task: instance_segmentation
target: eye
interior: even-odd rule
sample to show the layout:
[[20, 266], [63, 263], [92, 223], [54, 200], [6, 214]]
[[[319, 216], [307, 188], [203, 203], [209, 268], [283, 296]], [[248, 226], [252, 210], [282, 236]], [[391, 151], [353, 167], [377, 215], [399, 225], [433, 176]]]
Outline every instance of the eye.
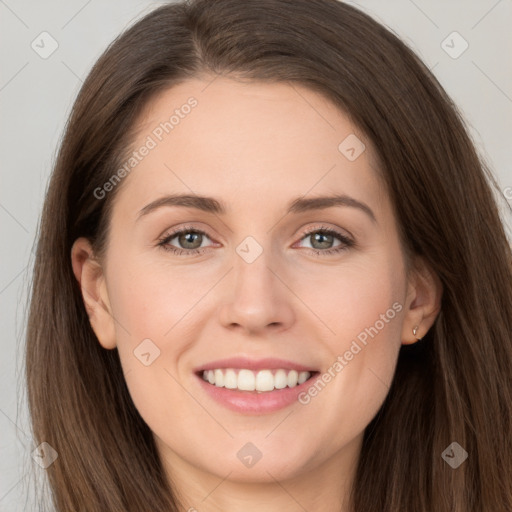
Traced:
[[[205, 238], [209, 238], [205, 232], [194, 228], [185, 227], [181, 229], [165, 235], [164, 238], [159, 241], [158, 246], [159, 246], [166, 250], [179, 255], [185, 254], [186, 255], [194, 255], [203, 252], [202, 244]], [[171, 242], [176, 239], [178, 244], [182, 245], [182, 248], [171, 245]]]
[[[335, 254], [354, 246], [355, 242], [350, 238], [334, 229], [322, 226], [307, 231], [301, 240], [310, 240], [311, 249], [315, 254], [323, 256]], [[339, 244], [334, 246], [332, 245], [336, 239], [341, 242]]]
[[[202, 253], [210, 247], [202, 245], [205, 239], [211, 240], [206, 232], [190, 227], [184, 227], [166, 235], [159, 240], [158, 246], [165, 250], [177, 255], [181, 255], [190, 256]], [[351, 247], [355, 246], [355, 242], [350, 238], [334, 229], [322, 226], [307, 231], [302, 237], [300, 241], [309, 239], [311, 244], [310, 250], [317, 255], [326, 256], [339, 253]], [[174, 241], [182, 247], [176, 247], [172, 242]], [[336, 245], [332, 245], [336, 240], [340, 242]]]

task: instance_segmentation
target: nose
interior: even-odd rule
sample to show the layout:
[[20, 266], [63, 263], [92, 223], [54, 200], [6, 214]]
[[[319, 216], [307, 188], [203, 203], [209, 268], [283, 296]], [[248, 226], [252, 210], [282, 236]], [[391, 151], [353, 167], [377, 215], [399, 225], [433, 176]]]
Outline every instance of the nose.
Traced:
[[270, 330], [275, 333], [289, 329], [295, 320], [295, 313], [293, 305], [293, 285], [289, 281], [284, 271], [279, 271], [276, 265], [272, 265], [269, 251], [265, 251], [254, 261], [249, 263], [237, 254], [234, 255], [234, 267], [224, 285], [224, 300], [220, 312], [220, 320], [223, 326], [232, 330], [238, 329], [242, 333], [253, 335], [257, 334], [261, 335]]

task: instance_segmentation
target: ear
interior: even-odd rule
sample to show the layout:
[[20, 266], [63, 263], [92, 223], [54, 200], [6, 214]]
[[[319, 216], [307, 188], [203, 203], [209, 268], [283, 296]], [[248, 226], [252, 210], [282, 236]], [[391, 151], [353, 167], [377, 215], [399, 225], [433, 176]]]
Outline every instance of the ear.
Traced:
[[[406, 345], [414, 343], [424, 337], [433, 324], [441, 308], [441, 301], [443, 290], [442, 283], [437, 275], [423, 257], [419, 256], [415, 256], [413, 266], [409, 274], [407, 296], [404, 319], [401, 336], [402, 344]], [[418, 328], [415, 335], [413, 332], [414, 327]]]
[[72, 266], [74, 274], [80, 286], [85, 307], [92, 327], [101, 345], [106, 349], [112, 349], [116, 347], [115, 322], [112, 314], [103, 270], [99, 262], [95, 257], [90, 243], [88, 239], [81, 237], [76, 240], [72, 247], [71, 254]]

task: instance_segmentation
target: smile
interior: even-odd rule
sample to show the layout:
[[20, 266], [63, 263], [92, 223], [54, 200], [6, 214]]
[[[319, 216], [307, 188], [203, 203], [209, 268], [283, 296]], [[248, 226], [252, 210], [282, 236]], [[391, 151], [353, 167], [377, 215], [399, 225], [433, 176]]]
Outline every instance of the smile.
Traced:
[[246, 356], [241, 356], [209, 362], [195, 368], [194, 371], [200, 390], [207, 400], [217, 404], [232, 411], [246, 415], [258, 415], [275, 412], [293, 405], [297, 403], [299, 394], [309, 388], [321, 374], [316, 368], [285, 359], [269, 358], [257, 360]]
[[244, 391], [269, 392], [286, 388], [294, 388], [308, 380], [312, 374], [308, 371], [301, 371], [281, 369], [266, 369], [255, 371], [249, 369], [219, 368], [217, 369], [203, 370], [202, 375], [203, 380], [216, 387]]

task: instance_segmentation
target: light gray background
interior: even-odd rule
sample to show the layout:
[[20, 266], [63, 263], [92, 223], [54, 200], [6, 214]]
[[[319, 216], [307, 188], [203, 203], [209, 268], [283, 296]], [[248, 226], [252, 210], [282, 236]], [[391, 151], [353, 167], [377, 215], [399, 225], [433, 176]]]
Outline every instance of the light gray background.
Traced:
[[[74, 0], [70, 1], [0, 0], [0, 49], [1, 167], [0, 212], [1, 239], [0, 298], [1, 315], [0, 366], [0, 511], [14, 512], [34, 509], [24, 502], [27, 498], [26, 478], [31, 468], [41, 476], [45, 473], [30, 457], [34, 446], [29, 434], [22, 373], [24, 324], [26, 317], [26, 291], [32, 263], [30, 258], [45, 189], [59, 141], [73, 101], [88, 71], [111, 40], [124, 28], [160, 3], [144, 0]], [[512, 170], [511, 166], [512, 98], [511, 42], [512, 0], [433, 0], [360, 0], [349, 2], [367, 12], [392, 29], [420, 55], [461, 109], [477, 147], [494, 171], [504, 195], [512, 204]], [[30, 47], [34, 40], [42, 46], [40, 34], [47, 31], [58, 43], [58, 49], [45, 60]], [[448, 36], [456, 30], [470, 46], [455, 60], [442, 47], [442, 41], [458, 54], [464, 41]], [[510, 214], [503, 212], [504, 220], [510, 233]]]

